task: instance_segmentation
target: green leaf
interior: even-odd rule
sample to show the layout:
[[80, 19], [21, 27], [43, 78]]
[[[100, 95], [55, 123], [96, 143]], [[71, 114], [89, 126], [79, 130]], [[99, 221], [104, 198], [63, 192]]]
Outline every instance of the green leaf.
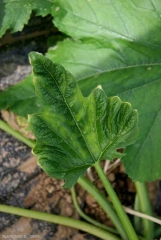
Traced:
[[20, 116], [25, 116], [26, 118], [28, 114], [32, 114], [33, 113], [42, 111], [42, 106], [40, 102], [36, 97], [35, 95], [35, 91], [34, 86], [32, 82], [32, 76], [28, 76], [25, 80], [7, 89], [0, 93], [0, 110], [4, 109], [8, 109], [13, 112]]
[[49, 175], [53, 177], [65, 179], [65, 187], [70, 187], [75, 184], [79, 176], [83, 174], [87, 168], [96, 162], [107, 158], [111, 160], [117, 157], [122, 157], [124, 154], [117, 151], [117, 149], [125, 147], [135, 142], [139, 132], [137, 111], [132, 109], [131, 105], [122, 101], [117, 97], [107, 98], [100, 85], [93, 90], [88, 97], [83, 97], [78, 85], [71, 74], [58, 64], [53, 64], [50, 60], [39, 54], [33, 52], [29, 54], [33, 70], [35, 90], [38, 97], [44, 107], [44, 112], [29, 116], [29, 124], [36, 137], [37, 141], [34, 151], [40, 165]]
[[[68, 1], [60, 0], [55, 0], [53, 6], [53, 11], [54, 21], [55, 25], [59, 28], [59, 30], [67, 34], [72, 37], [80, 39], [90, 38], [106, 40], [120, 39], [124, 39], [130, 41], [142, 41], [148, 43], [157, 45], [161, 45], [160, 41], [161, 37], [161, 5], [160, 0], [153, 1], [149, 0], [144, 0], [140, 1], [136, 0], [118, 0], [112, 1], [98, 0], [72, 0]], [[154, 31], [154, 29], [158, 29], [158, 31]]]
[[13, 32], [21, 31], [23, 28], [25, 24], [27, 24], [30, 17], [32, 11], [34, 11], [35, 12], [37, 16], [46, 16], [46, 15], [51, 13], [51, 9], [53, 2], [53, 0], [45, 0], [47, 1], [39, 0], [1, 0], [0, 3], [0, 38], [5, 33], [7, 29], [10, 29], [12, 33]]

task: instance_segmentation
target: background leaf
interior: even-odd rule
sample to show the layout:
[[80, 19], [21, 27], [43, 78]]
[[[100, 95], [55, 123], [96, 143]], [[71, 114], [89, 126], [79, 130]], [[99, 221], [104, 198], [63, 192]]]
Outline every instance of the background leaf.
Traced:
[[27, 117], [27, 114], [30, 114], [41, 111], [42, 110], [42, 106], [40, 102], [36, 97], [35, 95], [35, 91], [34, 86], [32, 82], [32, 76], [28, 76], [25, 80], [9, 88], [8, 88], [2, 92], [1, 91], [0, 98], [0, 109], [8, 109], [13, 112], [20, 116], [24, 116]]
[[[152, 44], [160, 46], [161, 32], [161, 17], [161, 5], [160, 0], [153, 1], [149, 0], [137, 1], [139, 0], [118, 0], [112, 1], [98, 0], [76, 0], [78, 1], [70, 0], [72, 1], [54, 0], [53, 8], [54, 23], [60, 30], [68, 35], [79, 39], [90, 38], [111, 40], [112, 39], [123, 39], [131, 41], [141, 41]], [[153, 31], [158, 28], [158, 31]]]
[[45, 0], [47, 1], [39, 0], [1, 0], [0, 3], [0, 38], [5, 33], [7, 29], [10, 29], [12, 33], [13, 32], [21, 31], [23, 28], [25, 24], [27, 24], [31, 14], [33, 10], [37, 16], [46, 16], [46, 15], [51, 13], [51, 9], [53, 2], [53, 0]]
[[134, 143], [139, 133], [137, 111], [133, 110], [129, 103], [124, 103], [117, 97], [107, 98], [101, 87], [95, 88], [88, 97], [83, 97], [78, 85], [71, 74], [64, 69], [61, 65], [54, 64], [48, 59], [37, 53], [30, 53], [30, 60], [33, 67], [34, 80], [35, 90], [38, 97], [44, 107], [44, 112], [37, 114], [29, 115], [29, 124], [36, 137], [36, 145], [34, 149], [34, 153], [38, 157], [38, 161], [41, 167], [52, 177], [61, 178], [66, 180], [65, 187], [70, 187], [74, 185], [79, 177], [84, 173], [87, 168], [96, 162], [106, 158], [113, 160], [114, 158], [123, 156], [124, 154], [117, 151], [120, 148], [124, 148], [128, 145]]

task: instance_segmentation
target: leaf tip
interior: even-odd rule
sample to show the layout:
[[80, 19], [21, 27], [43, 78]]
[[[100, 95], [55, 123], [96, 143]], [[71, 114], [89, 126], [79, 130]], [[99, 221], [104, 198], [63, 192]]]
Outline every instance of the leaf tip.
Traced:
[[99, 89], [103, 90], [102, 86], [100, 84], [99, 86], [98, 84], [97, 89]]
[[30, 52], [28, 56], [29, 56], [29, 60], [31, 65], [33, 65], [33, 62], [36, 62], [34, 61], [38, 58], [36, 57], [42, 55], [43, 54], [36, 52], [32, 51], [34, 52]]

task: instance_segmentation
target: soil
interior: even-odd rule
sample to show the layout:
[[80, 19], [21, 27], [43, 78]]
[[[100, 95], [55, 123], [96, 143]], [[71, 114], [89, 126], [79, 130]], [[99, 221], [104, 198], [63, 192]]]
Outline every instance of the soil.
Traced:
[[[41, 170], [37, 164], [36, 158], [31, 154], [31, 149], [11, 136], [0, 130], [0, 177], [1, 181], [0, 186], [0, 203], [15, 206], [71, 217], [82, 220], [75, 211], [70, 194], [70, 190], [61, 188], [63, 181], [50, 178]], [[1, 47], [0, 56], [1, 65], [0, 74], [0, 91], [11, 85], [17, 83], [30, 73], [31, 69], [28, 62], [28, 52], [33, 51], [38, 51], [45, 53], [47, 46], [47, 39], [50, 34], [56, 31], [50, 24], [51, 19], [47, 18], [48, 23], [51, 28], [46, 34], [44, 39], [44, 32], [41, 34], [41, 29], [36, 33], [37, 35], [33, 36], [35, 31], [31, 34], [24, 34], [23, 37], [19, 35], [12, 35], [8, 32], [1, 41], [1, 45], [3, 45], [3, 50]], [[70, 228], [33, 219], [20, 217], [8, 214], [0, 213], [0, 234], [1, 238], [13, 239], [12, 235], [24, 235], [35, 240], [39, 239], [44, 240], [83, 240], [87, 239], [96, 240], [100, 239], [89, 234]], [[123, 164], [119, 164], [115, 169], [107, 173], [108, 176], [123, 205], [130, 207], [134, 206], [135, 190], [134, 185], [124, 172]], [[75, 185], [79, 203], [83, 211], [93, 218], [107, 225], [112, 226], [112, 224], [103, 211], [89, 194], [79, 186]], [[161, 215], [161, 196], [160, 181], [148, 184], [149, 193], [154, 212], [159, 216]], [[95, 172], [91, 169], [93, 180], [100, 190], [106, 195], [104, 189]], [[13, 127], [17, 124], [13, 115], [7, 115]], [[40, 18], [36, 18], [39, 26]], [[40, 42], [40, 36], [43, 37]], [[23, 236], [18, 239], [24, 239]], [[86, 176], [91, 178], [91, 175]]]

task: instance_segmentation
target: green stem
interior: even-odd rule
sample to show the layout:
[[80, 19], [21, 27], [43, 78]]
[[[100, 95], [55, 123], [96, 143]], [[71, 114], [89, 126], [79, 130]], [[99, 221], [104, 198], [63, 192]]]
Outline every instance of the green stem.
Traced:
[[86, 178], [84, 177], [80, 177], [78, 180], [78, 184], [80, 184], [89, 194], [93, 196], [93, 197], [99, 204], [105, 212], [107, 215], [111, 220], [115, 226], [118, 232], [122, 238], [124, 240], [128, 240], [127, 236], [123, 228], [122, 224], [117, 215], [112, 206], [108, 201], [104, 195]]
[[106, 190], [110, 198], [117, 213], [127, 234], [129, 240], [138, 240], [138, 236], [137, 236], [135, 231], [130, 221], [121, 204], [115, 192], [112, 187], [110, 182], [106, 176], [104, 172], [100, 166], [99, 162], [96, 162], [94, 165], [95, 168]]
[[[142, 233], [141, 232], [141, 219], [139, 217], [135, 216], [134, 217], [134, 226], [137, 233], [138, 234]], [[140, 206], [139, 201], [138, 194], [136, 194], [135, 199], [134, 206], [134, 210], [139, 212], [140, 210]]]
[[73, 203], [74, 204], [76, 211], [77, 209], [78, 214], [87, 221], [96, 226], [100, 228], [110, 232], [113, 233], [118, 234], [118, 233], [114, 228], [110, 227], [107, 226], [98, 222], [91, 218], [82, 211], [78, 203], [76, 196], [75, 188], [73, 187], [71, 188], [71, 192]]
[[[140, 210], [141, 212], [151, 216], [153, 215], [152, 209], [148, 194], [147, 188], [145, 183], [137, 182], [135, 182], [135, 185], [137, 192], [139, 200]], [[143, 236], [148, 240], [149, 240], [153, 239], [154, 235], [154, 224], [153, 222], [146, 219], [142, 219], [143, 227]]]
[[4, 205], [0, 204], [0, 211], [3, 212], [13, 214], [20, 216], [32, 218], [49, 222], [59, 224], [70, 227], [74, 228], [87, 232], [100, 238], [106, 240], [119, 240], [121, 239], [111, 233], [109, 233], [106, 231], [90, 224], [82, 221], [66, 217], [62, 216], [58, 216], [53, 214], [45, 213], [32, 210], [29, 210], [21, 208]]
[[1, 120], [0, 121], [0, 129], [4, 130], [5, 131], [13, 136], [24, 143], [28, 146], [32, 148], [35, 146], [35, 141], [32, 140], [25, 137], [19, 132], [15, 130], [12, 129], [8, 124]]

